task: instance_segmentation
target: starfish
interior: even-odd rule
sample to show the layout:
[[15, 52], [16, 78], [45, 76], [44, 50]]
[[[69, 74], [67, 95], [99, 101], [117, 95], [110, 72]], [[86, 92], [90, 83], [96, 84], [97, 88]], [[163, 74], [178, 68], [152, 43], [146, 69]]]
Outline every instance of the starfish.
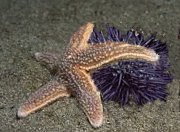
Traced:
[[116, 62], [120, 60], [135, 60], [133, 59], [143, 60], [155, 64], [157, 61], [158, 63], [159, 55], [154, 52], [154, 51], [138, 45], [131, 45], [127, 43], [113, 42], [106, 42], [106, 44], [100, 44], [92, 45], [88, 44], [88, 41], [95, 25], [89, 22], [83, 26], [76, 32], [75, 32], [71, 38], [68, 46], [61, 55], [47, 52], [41, 52], [35, 53], [36, 60], [46, 66], [50, 71], [55, 73], [53, 79], [30, 96], [28, 100], [23, 103], [18, 110], [17, 115], [19, 117], [25, 117], [31, 113], [36, 111], [50, 103], [60, 98], [64, 97], [68, 97], [72, 95], [77, 99], [82, 109], [88, 118], [89, 121], [93, 127], [100, 127], [103, 123], [103, 108], [101, 99], [101, 95], [94, 83], [91, 77], [91, 73], [95, 70], [100, 68], [111, 64]]

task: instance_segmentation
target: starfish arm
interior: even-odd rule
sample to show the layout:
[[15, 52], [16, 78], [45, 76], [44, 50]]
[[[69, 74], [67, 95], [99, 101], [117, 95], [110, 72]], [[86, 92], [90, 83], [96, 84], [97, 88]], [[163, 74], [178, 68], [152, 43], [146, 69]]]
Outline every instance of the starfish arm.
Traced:
[[126, 43], [113, 42], [109, 42], [106, 44], [100, 44], [94, 45], [90, 47], [86, 50], [82, 51], [79, 55], [77, 59], [78, 64], [82, 69], [87, 70], [95, 69], [101, 67], [102, 65], [111, 63], [114, 61], [120, 60], [124, 60], [135, 59], [142, 60], [153, 63], [157, 62], [159, 58], [159, 55], [155, 53], [155, 51], [146, 48], [142, 46], [126, 44]]
[[39, 90], [32, 94], [30, 98], [23, 104], [22, 104], [18, 110], [17, 115], [19, 117], [25, 117], [31, 113], [39, 109], [52, 102], [61, 97], [66, 97], [70, 96], [70, 91], [68, 91], [65, 87], [55, 80], [53, 80], [48, 83], [40, 88]]
[[103, 108], [101, 100], [100, 93], [97, 89], [94, 83], [89, 74], [88, 74], [84, 71], [82, 71], [78, 69], [77, 68], [71, 76], [72, 76], [73, 83], [74, 81], [75, 96], [79, 102], [80, 105], [87, 116], [89, 120], [89, 121], [93, 127], [98, 127], [102, 125], [103, 121]]
[[94, 26], [93, 24], [89, 22], [90, 23], [88, 23], [85, 25], [81, 27], [80, 28], [77, 32], [74, 33], [70, 40], [70, 47], [73, 48], [82, 49], [86, 49], [88, 47], [88, 43], [87, 43], [89, 39], [91, 34], [93, 31]]
[[38, 52], [36, 53], [35, 54], [35, 59], [41, 63], [43, 65], [49, 70], [54, 73], [57, 69], [58, 61], [60, 57], [59, 55], [53, 53], [45, 52]]

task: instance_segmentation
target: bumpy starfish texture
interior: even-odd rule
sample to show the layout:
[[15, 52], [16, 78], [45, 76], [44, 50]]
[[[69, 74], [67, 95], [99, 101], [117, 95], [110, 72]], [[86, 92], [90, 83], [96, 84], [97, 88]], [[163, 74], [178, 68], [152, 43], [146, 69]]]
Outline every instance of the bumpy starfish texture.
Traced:
[[83, 110], [87, 116], [90, 122], [93, 127], [98, 127], [102, 125], [103, 121], [103, 108], [101, 100], [101, 95], [94, 83], [91, 77], [91, 72], [102, 67], [113, 63], [120, 60], [136, 60], [134, 59], [143, 60], [154, 64], [158, 63], [159, 55], [154, 52], [154, 51], [141, 46], [135, 45], [131, 45], [127, 43], [111, 42], [105, 42], [108, 44], [89, 45], [88, 41], [93, 30], [94, 26], [92, 23], [88, 23], [83, 26], [76, 32], [75, 32], [70, 41], [70, 44], [61, 56], [57, 54], [49, 53], [36, 53], [35, 57], [38, 61], [47, 66], [49, 70], [55, 72], [55, 78], [50, 81], [50, 82], [43, 86], [30, 97], [26, 102], [22, 104], [18, 110], [17, 115], [19, 117], [24, 117], [32, 113], [46, 105], [62, 97], [68, 97], [74, 95], [78, 101]]

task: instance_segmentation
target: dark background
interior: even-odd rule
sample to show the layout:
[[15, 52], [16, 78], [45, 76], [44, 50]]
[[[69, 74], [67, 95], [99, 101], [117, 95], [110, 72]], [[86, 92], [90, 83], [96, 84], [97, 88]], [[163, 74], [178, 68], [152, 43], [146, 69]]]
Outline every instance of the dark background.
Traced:
[[[0, 132], [12, 131], [25, 132], [64, 131], [68, 132], [72, 131], [83, 132], [95, 131], [99, 132], [104, 131], [138, 132], [142, 131], [148, 132], [153, 131], [157, 132], [162, 131], [176, 132], [180, 131], [180, 127], [178, 122], [180, 118], [179, 111], [180, 100], [179, 96], [180, 78], [180, 39], [178, 39], [178, 34], [180, 27], [180, 0], [91, 0], [88, 1], [80, 0], [0, 0]], [[170, 70], [174, 76], [174, 80], [168, 87], [169, 94], [167, 102], [162, 102], [158, 101], [151, 103], [139, 108], [137, 106], [121, 108], [118, 104], [112, 102], [104, 103], [104, 114], [106, 118], [103, 126], [97, 129], [92, 128], [81, 109], [79, 109], [77, 102], [74, 98], [64, 98], [47, 107], [42, 110], [23, 119], [17, 120], [15, 116], [19, 105], [34, 91], [40, 86], [45, 83], [50, 79], [50, 74], [45, 68], [40, 66], [32, 57], [35, 52], [41, 51], [62, 52], [63, 48], [68, 44], [71, 35], [82, 25], [89, 21], [93, 22], [100, 26], [106, 23], [109, 23], [119, 28], [125, 32], [133, 27], [135, 27], [144, 31], [145, 37], [157, 31], [157, 38], [168, 43], [170, 59], [172, 66]]]

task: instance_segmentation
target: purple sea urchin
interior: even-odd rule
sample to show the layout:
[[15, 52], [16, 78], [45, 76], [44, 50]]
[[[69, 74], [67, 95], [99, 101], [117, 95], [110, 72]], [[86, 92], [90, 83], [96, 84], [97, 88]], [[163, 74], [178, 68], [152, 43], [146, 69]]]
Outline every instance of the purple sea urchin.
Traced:
[[95, 28], [88, 42], [92, 44], [100, 43], [104, 43], [107, 41], [111, 41], [128, 42], [129, 44], [140, 45], [149, 48], [153, 49], [160, 57], [158, 64], [154, 65], [147, 62], [141, 61], [121, 61], [117, 63], [107, 67], [98, 70], [94, 72], [92, 76], [98, 88], [102, 94], [103, 100], [107, 101], [111, 100], [117, 102], [121, 105], [128, 104], [130, 100], [135, 101], [138, 105], [142, 105], [149, 102], [159, 99], [165, 101], [167, 95], [166, 89], [166, 85], [172, 81], [172, 77], [167, 71], [170, 65], [168, 59], [168, 51], [166, 43], [161, 42], [161, 41], [156, 39], [154, 34], [145, 40], [143, 35], [133, 30], [128, 31], [127, 34], [122, 34], [119, 30], [114, 27], [107, 27], [107, 35], [103, 35], [103, 31], [97, 31]]

